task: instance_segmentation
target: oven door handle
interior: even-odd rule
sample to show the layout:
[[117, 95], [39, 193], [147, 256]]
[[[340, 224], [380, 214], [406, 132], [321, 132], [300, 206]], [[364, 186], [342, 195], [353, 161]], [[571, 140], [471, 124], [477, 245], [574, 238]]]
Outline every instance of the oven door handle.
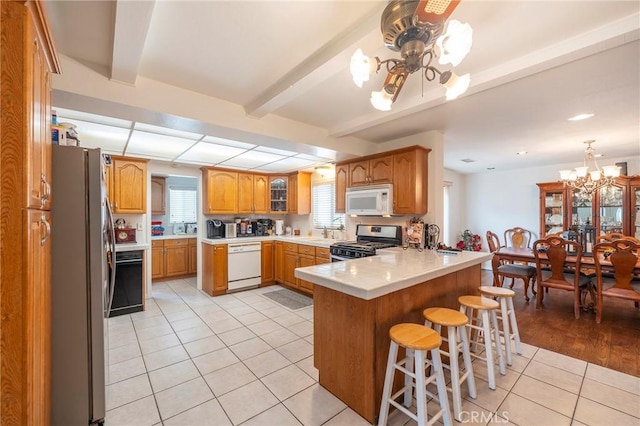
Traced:
[[116, 260], [116, 265], [127, 264], [142, 264], [142, 259], [133, 259], [129, 260]]

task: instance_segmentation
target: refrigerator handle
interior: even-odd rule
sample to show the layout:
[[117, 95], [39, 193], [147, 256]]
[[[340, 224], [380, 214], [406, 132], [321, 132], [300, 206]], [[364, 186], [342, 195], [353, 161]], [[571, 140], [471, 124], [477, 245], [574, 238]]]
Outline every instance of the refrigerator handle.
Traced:
[[108, 297], [107, 317], [109, 317], [111, 309], [115, 285], [116, 266], [115, 257], [115, 234], [112, 211], [108, 198], [106, 198], [107, 223], [108, 233], [108, 246], [107, 260], [110, 270], [110, 279]]

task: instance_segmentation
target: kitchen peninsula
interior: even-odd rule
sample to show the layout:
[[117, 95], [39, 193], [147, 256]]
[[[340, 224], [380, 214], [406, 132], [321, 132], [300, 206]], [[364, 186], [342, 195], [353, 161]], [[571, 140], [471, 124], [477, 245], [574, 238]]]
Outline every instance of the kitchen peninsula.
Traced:
[[314, 365], [319, 371], [319, 383], [371, 423], [376, 423], [381, 397], [389, 345], [389, 329], [395, 324], [402, 322], [423, 323], [422, 311], [428, 306], [440, 306], [458, 309], [457, 297], [466, 294], [476, 294], [481, 282], [481, 263], [491, 259], [491, 254], [484, 252], [461, 252], [457, 254], [440, 254], [434, 251], [419, 252], [414, 249], [391, 248], [378, 251], [379, 255], [365, 258], [319, 265], [296, 269], [296, 277], [315, 283], [314, 294]]

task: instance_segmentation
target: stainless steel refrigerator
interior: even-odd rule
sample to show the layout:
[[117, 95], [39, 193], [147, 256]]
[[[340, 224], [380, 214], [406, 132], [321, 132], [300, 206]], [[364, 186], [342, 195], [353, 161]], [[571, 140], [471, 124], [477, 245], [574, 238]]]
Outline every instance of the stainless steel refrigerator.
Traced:
[[86, 149], [79, 147], [54, 145], [52, 169], [52, 402], [52, 425], [79, 425], [98, 424], [104, 422], [105, 412], [105, 390], [108, 359], [108, 318], [115, 275], [113, 224], [106, 192], [103, 158], [99, 149]]

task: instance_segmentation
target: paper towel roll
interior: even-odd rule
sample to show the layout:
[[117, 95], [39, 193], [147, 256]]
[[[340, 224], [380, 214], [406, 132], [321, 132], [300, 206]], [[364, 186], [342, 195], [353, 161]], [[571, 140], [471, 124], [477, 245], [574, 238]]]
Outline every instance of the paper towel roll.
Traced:
[[276, 220], [275, 223], [275, 234], [278, 235], [283, 235], [284, 233], [284, 221], [282, 220]]

